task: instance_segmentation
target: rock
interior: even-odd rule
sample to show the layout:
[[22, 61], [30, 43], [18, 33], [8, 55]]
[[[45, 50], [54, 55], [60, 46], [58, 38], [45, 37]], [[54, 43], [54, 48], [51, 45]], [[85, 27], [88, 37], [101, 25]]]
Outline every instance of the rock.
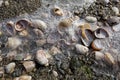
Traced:
[[89, 22], [93, 23], [97, 21], [97, 18], [95, 17], [90, 16], [86, 16], [85, 20]]
[[32, 61], [25, 61], [24, 63], [23, 61], [23, 65], [28, 73], [29, 72], [30, 72], [34, 70], [35, 68], [35, 63]]
[[29, 54], [28, 53], [24, 59], [26, 61], [27, 60], [31, 60], [32, 59], [32, 55]]
[[76, 44], [75, 46], [77, 53], [84, 54], [88, 52], [89, 50], [87, 47], [80, 44]]
[[58, 73], [57, 72], [53, 70], [52, 72], [55, 77], [58, 77]]
[[32, 77], [27, 75], [23, 75], [19, 77], [19, 80], [32, 80]]
[[4, 74], [4, 67], [0, 67], [0, 76], [1, 78]]
[[107, 21], [110, 26], [113, 26], [119, 24], [120, 21], [118, 20], [120, 20], [119, 17], [114, 16], [109, 18], [108, 17]]
[[6, 55], [7, 59], [12, 59], [12, 60], [16, 57], [17, 53], [17, 51], [15, 50], [13, 51], [9, 51], [11, 52], [7, 53], [7, 57]]
[[5, 66], [5, 69], [6, 73], [12, 73], [14, 71], [16, 64], [13, 62], [9, 63], [9, 64]]
[[114, 31], [117, 31], [115, 32], [120, 31], [120, 23], [112, 27]]
[[0, 3], [0, 8], [2, 6], [3, 2], [3, 0], [1, 0]]
[[119, 9], [116, 7], [112, 7], [113, 12], [117, 15], [119, 14]]
[[9, 37], [8, 39], [8, 43], [7, 41], [9, 47], [13, 49], [15, 49], [19, 46], [20, 46], [22, 42], [19, 38], [15, 37]]
[[19, 60], [17, 61], [22, 60], [25, 58], [25, 54], [21, 53], [22, 54], [17, 54], [14, 59], [15, 60]]
[[49, 64], [46, 54], [47, 53], [43, 50], [38, 50], [35, 57], [36, 57], [37, 62], [41, 65], [48, 66]]
[[53, 55], [61, 53], [60, 49], [56, 48], [58, 47], [53, 46], [50, 50], [50, 53]]

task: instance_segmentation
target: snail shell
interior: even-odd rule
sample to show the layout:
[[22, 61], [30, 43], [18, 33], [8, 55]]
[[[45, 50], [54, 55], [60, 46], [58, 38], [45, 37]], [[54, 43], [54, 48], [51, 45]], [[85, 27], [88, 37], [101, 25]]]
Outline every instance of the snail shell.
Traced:
[[37, 19], [33, 19], [31, 20], [32, 24], [32, 27], [42, 29], [40, 30], [44, 30], [47, 29], [47, 25], [44, 21]]
[[16, 32], [14, 28], [15, 24], [14, 26], [14, 22], [10, 21], [8, 23], [7, 21], [6, 27], [7, 33], [12, 36], [13, 35], [17, 34], [16, 33]]
[[75, 46], [77, 53], [84, 54], [86, 54], [89, 50], [87, 47], [80, 44], [76, 44]]
[[29, 72], [33, 71], [33, 70], [35, 67], [35, 63], [32, 61], [25, 61], [24, 63], [23, 61], [23, 66], [24, 66], [27, 72]]
[[30, 21], [26, 19], [21, 19], [23, 20], [18, 20], [15, 25], [16, 32], [17, 31], [22, 31], [26, 29], [27, 27], [31, 25], [31, 22]]
[[38, 50], [36, 54], [36, 59], [38, 63], [42, 65], [47, 66], [49, 65], [48, 60], [46, 54], [47, 53], [43, 50]]
[[94, 34], [96, 38], [104, 38], [109, 37], [109, 36], [108, 32], [104, 29], [103, 28], [99, 28], [95, 30]]
[[105, 59], [108, 63], [113, 64], [115, 64], [115, 61], [113, 57], [110, 53], [106, 52], [105, 55]]
[[62, 16], [63, 14], [63, 10], [60, 8], [56, 6], [56, 7], [53, 8], [53, 12], [55, 15]]
[[91, 47], [95, 50], [100, 51], [98, 50], [102, 50], [102, 48], [103, 48], [100, 40], [97, 39], [93, 41], [91, 45]]

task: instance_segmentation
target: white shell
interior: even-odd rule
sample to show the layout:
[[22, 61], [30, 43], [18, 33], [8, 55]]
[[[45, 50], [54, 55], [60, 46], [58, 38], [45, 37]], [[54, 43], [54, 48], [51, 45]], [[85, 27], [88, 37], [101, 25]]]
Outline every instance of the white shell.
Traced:
[[38, 63], [42, 65], [47, 66], [49, 65], [48, 60], [46, 54], [47, 53], [43, 50], [38, 50], [36, 54], [36, 59]]
[[13, 37], [9, 37], [8, 40], [8, 46], [13, 49], [14, 49], [21, 45], [21, 40], [19, 38]]
[[58, 75], [58, 73], [57, 72], [53, 70], [52, 72], [55, 77], [59, 76]]
[[47, 24], [41, 20], [37, 19], [33, 19], [35, 20], [31, 20], [32, 24], [32, 27], [38, 28], [42, 30], [45, 30], [47, 28]]
[[5, 66], [6, 73], [12, 73], [13, 72], [16, 65], [13, 61], [12, 63], [9, 63], [9, 64]]
[[113, 12], [117, 15], [119, 14], [119, 9], [116, 7], [112, 7]]
[[89, 22], [93, 23], [97, 21], [97, 18], [96, 17], [88, 16], [84, 19], [87, 20]]
[[89, 50], [87, 47], [80, 44], [76, 44], [75, 47], [77, 52], [81, 54], [84, 54], [88, 52]]

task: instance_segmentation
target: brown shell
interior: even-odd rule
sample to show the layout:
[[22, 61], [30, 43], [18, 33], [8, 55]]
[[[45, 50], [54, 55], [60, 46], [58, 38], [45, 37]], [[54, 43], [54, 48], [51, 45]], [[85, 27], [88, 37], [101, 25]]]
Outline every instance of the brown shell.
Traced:
[[102, 50], [102, 45], [100, 40], [97, 39], [93, 41], [91, 45], [91, 47], [95, 50], [99, 51]]
[[31, 22], [29, 20], [23, 19], [18, 21], [17, 21], [15, 25], [15, 29], [18, 31], [22, 31], [26, 29], [27, 27], [31, 25]]
[[104, 29], [103, 28], [99, 28], [95, 30], [94, 34], [96, 38], [104, 38], [109, 37], [109, 36], [108, 32]]

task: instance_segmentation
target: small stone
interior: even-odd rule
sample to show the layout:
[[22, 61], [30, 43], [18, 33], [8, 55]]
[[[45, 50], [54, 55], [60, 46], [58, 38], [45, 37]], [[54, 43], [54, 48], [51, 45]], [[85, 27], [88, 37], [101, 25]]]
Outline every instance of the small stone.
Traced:
[[115, 64], [115, 61], [113, 57], [110, 53], [106, 52], [105, 55], [105, 60], [110, 64]]
[[49, 65], [48, 60], [46, 54], [47, 53], [43, 50], [38, 50], [36, 54], [36, 59], [38, 63], [42, 65], [47, 66]]
[[19, 38], [13, 37], [9, 37], [8, 39], [8, 43], [7, 41], [9, 47], [13, 49], [15, 49], [19, 46], [20, 46], [22, 42]]
[[19, 80], [32, 80], [32, 77], [27, 75], [23, 75], [19, 77]]
[[0, 56], [0, 63], [3, 59], [2, 56]]
[[5, 6], [9, 6], [9, 1], [5, 1]]
[[86, 16], [85, 20], [89, 22], [93, 23], [97, 21], [97, 18], [95, 17], [90, 16]]
[[17, 54], [14, 59], [15, 60], [23, 60], [25, 58], [25, 54], [21, 53], [22, 54]]
[[58, 73], [57, 72], [53, 70], [52, 72], [55, 77], [58, 77]]
[[0, 8], [2, 6], [3, 2], [3, 0], [1, 0], [0, 3]]
[[95, 53], [95, 58], [96, 60], [100, 60], [104, 59], [104, 54], [98, 51], [93, 52]]
[[9, 63], [9, 64], [5, 66], [5, 69], [6, 73], [12, 73], [14, 71], [16, 64], [13, 62]]
[[0, 76], [1, 78], [4, 74], [4, 67], [0, 67]]
[[24, 59], [25, 60], [31, 60], [32, 59], [32, 55], [29, 54], [28, 53]]
[[117, 32], [120, 31], [120, 23], [118, 24], [114, 26], [113, 25], [113, 30]]
[[116, 7], [112, 7], [113, 12], [117, 15], [119, 14], [119, 9]]
[[84, 54], [88, 52], [89, 50], [87, 47], [80, 44], [76, 44], [75, 46], [77, 53]]
[[41, 40], [36, 40], [36, 42], [37, 46], [41, 46], [45, 44], [46, 43], [46, 39], [39, 39]]
[[28, 73], [29, 72], [30, 72], [34, 70], [35, 68], [35, 63], [32, 61], [25, 61], [24, 63], [23, 61], [23, 65]]
[[50, 50], [50, 53], [53, 55], [61, 53], [61, 52], [57, 47], [53, 46]]

